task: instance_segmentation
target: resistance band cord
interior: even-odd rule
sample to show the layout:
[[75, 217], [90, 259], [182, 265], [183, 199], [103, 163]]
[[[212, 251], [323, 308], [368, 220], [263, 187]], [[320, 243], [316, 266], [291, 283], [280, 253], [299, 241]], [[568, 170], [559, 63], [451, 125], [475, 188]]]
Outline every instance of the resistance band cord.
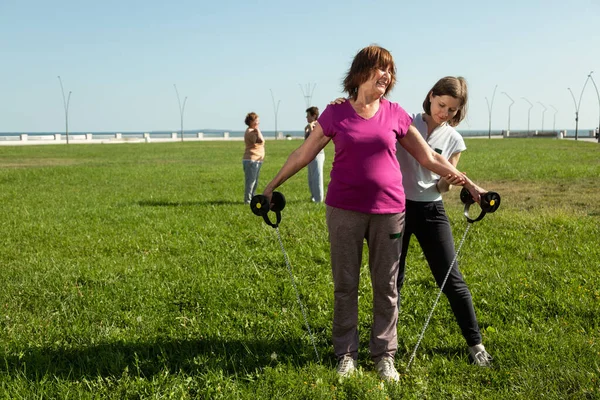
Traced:
[[423, 338], [432, 316], [435, 309], [443, 291], [443, 289], [450, 274], [454, 265], [455, 265], [458, 255], [462, 247], [468, 232], [472, 224], [468, 223], [466, 229], [464, 233], [461, 241], [453, 259], [442, 283], [438, 294], [435, 300], [431, 310], [426, 320], [425, 324], [407, 365], [406, 371], [408, 371], [414, 359], [419, 346]]
[[296, 284], [295, 279], [293, 275], [291, 266], [286, 252], [284, 247], [278, 227], [275, 227], [277, 234], [278, 240], [283, 254], [288, 272], [296, 295], [297, 301], [301, 310], [305, 324], [309, 334], [316, 356], [317, 362], [320, 363], [320, 358], [317, 349], [314, 337], [310, 327], [305, 309], [301, 300], [299, 291]]

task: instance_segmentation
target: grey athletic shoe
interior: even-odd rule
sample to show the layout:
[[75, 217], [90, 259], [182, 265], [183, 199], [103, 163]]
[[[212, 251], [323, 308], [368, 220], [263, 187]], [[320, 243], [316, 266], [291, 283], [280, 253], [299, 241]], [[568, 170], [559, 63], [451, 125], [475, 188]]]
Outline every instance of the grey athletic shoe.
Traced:
[[491, 367], [493, 359], [491, 355], [485, 350], [482, 350], [474, 354], [472, 353], [469, 354], [469, 360], [471, 363], [480, 367]]
[[391, 381], [395, 382], [399, 381], [399, 375], [394, 365], [394, 359], [391, 357], [383, 357], [376, 365], [376, 370], [380, 378], [386, 381]]
[[340, 377], [346, 377], [352, 375], [356, 370], [357, 365], [357, 361], [353, 359], [351, 355], [345, 355], [339, 359], [336, 369], [337, 372]]

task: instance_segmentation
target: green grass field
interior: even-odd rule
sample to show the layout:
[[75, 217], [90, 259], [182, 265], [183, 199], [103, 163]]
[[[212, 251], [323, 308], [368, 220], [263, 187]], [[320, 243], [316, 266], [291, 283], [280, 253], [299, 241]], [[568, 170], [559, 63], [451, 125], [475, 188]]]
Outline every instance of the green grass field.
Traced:
[[[500, 209], [471, 227], [458, 261], [472, 292], [486, 347], [495, 359], [494, 369], [479, 369], [468, 364], [466, 346], [444, 297], [440, 301], [410, 371], [404, 370], [438, 290], [416, 243], [411, 246], [399, 325], [399, 351], [395, 362], [401, 374], [400, 384], [384, 384], [378, 380], [367, 350], [371, 316], [371, 290], [365, 253], [360, 292], [360, 374], [345, 380], [338, 379], [330, 340], [333, 296], [324, 205], [310, 203], [305, 169], [278, 189], [288, 198], [280, 230], [322, 360], [318, 364], [290, 281], [276, 233], [243, 204], [242, 142], [201, 142], [153, 144], [20, 146], [0, 148], [1, 243], [0, 260], [0, 399], [83, 399], [90, 398], [149, 399], [223, 398], [230, 399], [446, 399], [600, 399], [600, 148], [599, 144], [545, 139], [486, 140], [469, 139], [459, 167], [480, 185], [503, 195]], [[267, 141], [267, 158], [261, 171], [260, 190], [272, 178], [299, 141]], [[467, 228], [456, 188], [445, 197], [457, 242]], [[333, 146], [327, 146], [326, 181], [333, 158]]]

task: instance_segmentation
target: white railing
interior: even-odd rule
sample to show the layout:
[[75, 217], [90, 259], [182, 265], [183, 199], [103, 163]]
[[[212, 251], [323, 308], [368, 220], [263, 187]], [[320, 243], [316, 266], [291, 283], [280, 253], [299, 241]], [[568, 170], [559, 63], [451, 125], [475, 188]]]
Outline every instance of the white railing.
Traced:
[[[170, 142], [181, 140], [180, 133], [174, 132], [162, 132], [153, 134], [149, 132], [130, 134], [119, 132], [113, 133], [103, 132], [101, 133], [70, 133], [70, 142], [75, 143], [123, 143], [127, 142], [131, 143]], [[37, 144], [66, 143], [66, 135], [61, 133], [43, 134], [30, 134], [26, 133], [18, 134], [7, 134], [3, 135], [0, 131], [0, 144]], [[186, 132], [184, 139], [190, 141], [217, 140], [243, 140], [243, 135], [232, 136], [228, 130], [221, 132], [208, 132], [210, 133], [198, 132], [194, 133]], [[276, 139], [300, 139], [303, 137], [298, 136], [286, 135], [282, 132], [278, 132]]]

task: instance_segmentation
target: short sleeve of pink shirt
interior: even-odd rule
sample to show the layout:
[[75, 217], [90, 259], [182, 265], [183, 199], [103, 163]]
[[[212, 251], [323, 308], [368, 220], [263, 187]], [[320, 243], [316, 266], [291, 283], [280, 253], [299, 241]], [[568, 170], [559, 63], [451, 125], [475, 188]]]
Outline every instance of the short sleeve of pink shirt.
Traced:
[[370, 214], [388, 214], [405, 212], [405, 198], [402, 182], [402, 177], [396, 154], [396, 142], [405, 136], [412, 120], [409, 114], [397, 104], [382, 98], [379, 109], [372, 118], [366, 119], [357, 114], [349, 101], [336, 105], [329, 105], [318, 119], [325, 136], [331, 137], [335, 147], [335, 154], [325, 203], [333, 207]]

